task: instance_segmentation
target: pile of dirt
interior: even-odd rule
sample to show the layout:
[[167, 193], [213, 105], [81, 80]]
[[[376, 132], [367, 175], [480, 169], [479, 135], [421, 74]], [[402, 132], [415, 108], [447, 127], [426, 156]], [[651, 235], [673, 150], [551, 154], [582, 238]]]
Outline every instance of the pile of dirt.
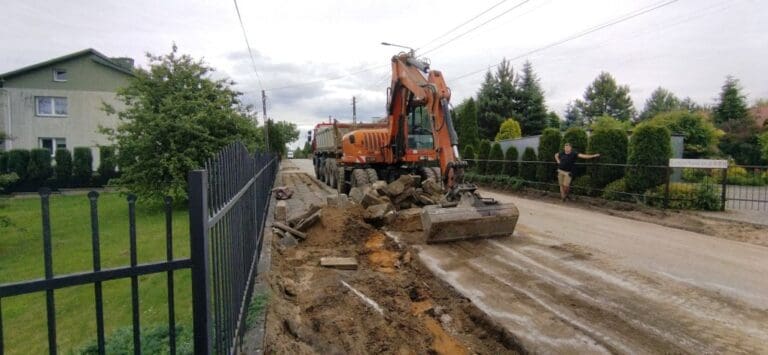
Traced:
[[[322, 209], [322, 219], [308, 230], [306, 240], [288, 248], [275, 239], [270, 280], [272, 294], [267, 314], [267, 326], [265, 344], [266, 353], [314, 354], [381, 353], [412, 354], [497, 354], [522, 352], [511, 334], [497, 326], [471, 303], [446, 284], [434, 277], [419, 261], [415, 251], [408, 246], [398, 244], [381, 232], [362, 221], [363, 208], [354, 206], [344, 209], [329, 206]], [[319, 263], [321, 257], [351, 257], [357, 260], [357, 270], [345, 270], [321, 267]]]

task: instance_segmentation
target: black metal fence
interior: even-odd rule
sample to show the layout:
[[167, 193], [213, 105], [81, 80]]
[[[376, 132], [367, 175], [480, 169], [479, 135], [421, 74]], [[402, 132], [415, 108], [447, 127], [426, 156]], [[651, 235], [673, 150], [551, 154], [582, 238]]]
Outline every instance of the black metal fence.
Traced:
[[206, 169], [192, 171], [189, 176], [190, 188], [190, 238], [199, 243], [193, 243], [191, 251], [193, 262], [192, 272], [195, 353], [234, 354], [242, 340], [247, 306], [250, 301], [256, 269], [262, 244], [262, 232], [267, 213], [271, 191], [277, 172], [277, 157], [272, 154], [259, 154], [251, 157], [243, 145], [237, 144], [228, 147], [215, 157], [206, 163]]
[[93, 271], [64, 275], [55, 275], [53, 271], [51, 216], [49, 205], [51, 193], [47, 188], [40, 191], [45, 278], [0, 285], [0, 354], [4, 354], [2, 311], [2, 299], [27, 294], [44, 292], [46, 296], [46, 311], [49, 354], [57, 354], [55, 290], [82, 285], [94, 285], [96, 335], [98, 354], [105, 354], [104, 300], [101, 283], [112, 280], [130, 279], [133, 349], [135, 354], [141, 354], [141, 329], [139, 287], [139, 276], [167, 273], [168, 340], [170, 354], [176, 354], [176, 313], [174, 301], [174, 272], [191, 268], [194, 345], [195, 354], [235, 353], [244, 333], [245, 312], [249, 303], [262, 242], [263, 228], [269, 206], [271, 189], [276, 176], [278, 161], [274, 154], [250, 154], [242, 144], [236, 143], [227, 147], [204, 165], [206, 170], [196, 170], [189, 173], [190, 257], [178, 259], [173, 256], [172, 199], [164, 199], [166, 254], [166, 260], [142, 264], [137, 260], [136, 195], [127, 195], [130, 265], [102, 270], [98, 208], [99, 193], [89, 192]]
[[[595, 163], [576, 163], [576, 173], [572, 175], [570, 194], [604, 198], [617, 201], [637, 202], [664, 208], [718, 210], [724, 209], [731, 197], [727, 192], [734, 187], [726, 182], [734, 180], [728, 177], [728, 171], [724, 169], [681, 169], [665, 166]], [[512, 162], [504, 160], [485, 160], [471, 159], [470, 173], [466, 175], [471, 181], [495, 187], [526, 187], [555, 192], [559, 191], [556, 162], [547, 161], [526, 161]], [[626, 184], [612, 183], [628, 175], [641, 176], [645, 187], [640, 190], [627, 188]], [[753, 199], [768, 203], [768, 196], [752, 195]], [[483, 163], [488, 167], [485, 173], [479, 174]], [[510, 178], [509, 171], [517, 172]], [[514, 164], [514, 168], [510, 170], [509, 164]], [[752, 202], [758, 204], [762, 202]]]
[[768, 211], [768, 166], [730, 166], [727, 181], [726, 204], [726, 209], [737, 210], [745, 210]]

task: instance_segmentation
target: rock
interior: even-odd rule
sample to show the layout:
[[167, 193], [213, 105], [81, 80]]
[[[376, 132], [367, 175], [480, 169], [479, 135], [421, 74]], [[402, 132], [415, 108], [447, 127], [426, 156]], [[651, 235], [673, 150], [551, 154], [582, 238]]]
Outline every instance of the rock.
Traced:
[[385, 203], [378, 196], [374, 195], [373, 191], [368, 191], [363, 197], [361, 203], [363, 207], [367, 208], [374, 205], [379, 205]]
[[340, 194], [339, 197], [338, 203], [338, 207], [344, 207], [348, 204], [349, 200], [349, 198], [347, 194]]
[[452, 321], [452, 317], [448, 314], [443, 314], [439, 317], [441, 324], [442, 322], [443, 327], [448, 327], [449, 325]]
[[410, 263], [412, 259], [412, 253], [411, 255], [410, 251], [406, 251], [401, 257], [401, 261], [403, 265], [406, 265]]
[[339, 195], [337, 194], [333, 194], [331, 195], [327, 195], [326, 198], [326, 205], [331, 206], [338, 206], [339, 200]]
[[282, 200], [289, 199], [293, 196], [293, 192], [289, 187], [283, 186], [279, 186], [281, 187], [276, 187], [272, 189], [272, 193], [273, 191], [277, 200]]
[[298, 293], [297, 287], [296, 283], [293, 280], [289, 279], [282, 279], [281, 284], [282, 289], [284, 294], [290, 297], [295, 297]]
[[409, 198], [413, 197], [414, 192], [415, 194], [415, 188], [411, 187], [398, 195], [393, 197], [393, 203], [395, 204], [399, 204]]
[[359, 204], [361, 203], [364, 196], [364, 193], [363, 193], [361, 188], [357, 187], [352, 187], [350, 190], [349, 195], [349, 199], [354, 202]]
[[279, 244], [285, 247], [290, 247], [295, 246], [298, 244], [298, 240], [289, 233], [287, 233], [279, 240]]
[[425, 205], [433, 205], [437, 203], [432, 198], [427, 195], [422, 193], [423, 194], [415, 194], [414, 197], [420, 204]]
[[434, 179], [432, 178], [428, 178], [422, 182], [422, 187], [423, 191], [429, 195], [441, 195], [443, 192], [441, 184]]
[[386, 193], [385, 189], [386, 191], [387, 184], [384, 180], [379, 180], [375, 182], [370, 187], [380, 195], [385, 195]]
[[389, 184], [384, 190], [385, 194], [389, 196], [394, 197], [401, 195], [404, 191], [406, 187], [403, 183], [398, 180], [396, 180]]
[[383, 222], [386, 224], [391, 224], [396, 220], [397, 216], [396, 212], [394, 210], [394, 206], [391, 205], [391, 204], [387, 204], [393, 209], [389, 211], [384, 215]]
[[275, 220], [284, 222], [287, 218], [287, 202], [283, 200], [277, 201], [275, 209]]
[[384, 220], [388, 212], [392, 212], [394, 208], [392, 205], [384, 203], [380, 204], [374, 205], [367, 207], [364, 215], [364, 219], [368, 222], [374, 222], [372, 221], [380, 222]]

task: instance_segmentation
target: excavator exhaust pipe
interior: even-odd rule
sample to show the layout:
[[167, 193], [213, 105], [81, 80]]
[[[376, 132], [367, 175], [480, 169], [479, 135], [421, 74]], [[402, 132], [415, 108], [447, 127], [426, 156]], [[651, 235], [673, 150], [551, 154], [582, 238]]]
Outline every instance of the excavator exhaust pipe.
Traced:
[[468, 206], [444, 207], [437, 205], [427, 206], [422, 210], [421, 218], [425, 240], [427, 244], [469, 239], [512, 236], [519, 217], [519, 212], [516, 206], [511, 204], [492, 204], [480, 206]]

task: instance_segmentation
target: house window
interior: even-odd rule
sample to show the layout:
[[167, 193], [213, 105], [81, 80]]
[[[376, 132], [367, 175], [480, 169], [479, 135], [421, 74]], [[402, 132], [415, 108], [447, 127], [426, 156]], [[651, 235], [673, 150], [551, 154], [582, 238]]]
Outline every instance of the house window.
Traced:
[[54, 156], [57, 149], [66, 149], [66, 138], [39, 138], [39, 144], [41, 148], [46, 149], [51, 153], [51, 156]]
[[68, 102], [66, 97], [60, 97], [41, 96], [35, 97], [36, 105], [36, 116], [56, 116], [63, 117], [68, 115]]
[[54, 68], [53, 71], [53, 81], [60, 82], [66, 82], [67, 80], [67, 71], [64, 69], [60, 69]]

